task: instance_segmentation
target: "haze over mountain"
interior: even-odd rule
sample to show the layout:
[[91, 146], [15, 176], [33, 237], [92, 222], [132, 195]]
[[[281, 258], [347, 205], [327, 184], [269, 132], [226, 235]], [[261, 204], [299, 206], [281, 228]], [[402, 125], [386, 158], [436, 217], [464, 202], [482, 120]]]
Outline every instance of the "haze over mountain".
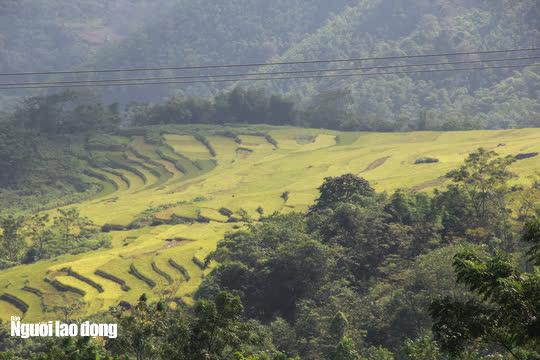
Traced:
[[[0, 37], [1, 71], [17, 71], [218, 64], [403, 55], [534, 47], [540, 32], [540, 7], [537, 1], [499, 1], [467, 0], [454, 2], [418, 0], [406, 2], [392, 0], [286, 1], [238, 0], [218, 2], [208, 0], [116, 1], [13, 1], [3, 2], [0, 12], [2, 31]], [[475, 71], [420, 74], [407, 74], [341, 79], [310, 79], [247, 83], [242, 86], [257, 86], [292, 95], [307, 105], [321, 93], [344, 90], [352, 96], [348, 106], [356, 111], [381, 121], [401, 122], [405, 124], [424, 115], [452, 127], [452, 122], [489, 122], [489, 127], [538, 126], [538, 75], [534, 67]], [[228, 84], [167, 85], [98, 89], [107, 101], [156, 101], [172, 95], [208, 95], [232, 85]], [[453, 57], [448, 60], [473, 60], [479, 57]], [[364, 62], [353, 66], [366, 66], [373, 63]], [[396, 64], [387, 61], [376, 65]], [[437, 58], [436, 63], [447, 59]], [[265, 68], [253, 71], [269, 71]]]
[[[0, 0], [0, 360], [465, 360], [540, 359], [540, 27], [540, 1], [533, 0]], [[106, 330], [117, 325], [118, 332], [42, 337], [24, 333], [50, 320]]]

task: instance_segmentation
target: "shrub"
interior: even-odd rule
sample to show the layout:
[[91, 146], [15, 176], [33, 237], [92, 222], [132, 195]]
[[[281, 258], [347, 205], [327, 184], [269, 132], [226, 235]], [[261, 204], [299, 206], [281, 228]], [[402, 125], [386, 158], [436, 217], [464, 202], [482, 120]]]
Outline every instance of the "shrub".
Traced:
[[224, 216], [229, 217], [231, 217], [233, 215], [233, 211], [231, 211], [231, 210], [224, 207], [222, 207], [219, 209], [219, 213]]
[[277, 148], [278, 147], [278, 143], [277, 140], [274, 139], [271, 135], [267, 134], [264, 135], [266, 136], [264, 136], [267, 141], [268, 142], [272, 145]]
[[125, 281], [113, 275], [98, 269], [94, 273], [97, 275], [114, 282], [120, 285], [123, 291], [129, 291], [130, 287], [127, 285]]
[[195, 139], [203, 144], [208, 150], [210, 154], [214, 157], [215, 157], [217, 153], [206, 137], [198, 133], [194, 135]]
[[124, 300], [120, 300], [122, 301], [119, 301], [118, 306], [119, 306], [124, 309], [126, 310], [130, 310], [132, 307], [132, 305], [128, 302]]
[[438, 163], [439, 161], [439, 159], [432, 157], [420, 157], [415, 160], [415, 164], [433, 163]]
[[83, 282], [96, 289], [99, 293], [103, 293], [104, 291], [103, 287], [99, 284], [92, 280], [74, 271], [70, 268], [65, 268], [61, 270], [65, 272], [69, 275]]
[[530, 153], [520, 153], [515, 156], [516, 161], [517, 160], [521, 160], [538, 156], [539, 153], [537, 152], [532, 152]]
[[127, 230], [127, 227], [122, 225], [112, 224], [107, 224], [109, 223], [102, 225], [101, 230], [102, 232], [121, 231]]
[[11, 304], [15, 307], [22, 311], [24, 313], [26, 313], [29, 307], [24, 301], [14, 296], [7, 293], [3, 293], [5, 294], [0, 295], [0, 299], [1, 299]]
[[39, 289], [27, 286], [26, 284], [21, 290], [29, 292], [34, 294], [42, 298], [43, 294]]
[[170, 265], [172, 267], [179, 271], [184, 278], [186, 282], [190, 280], [190, 276], [187, 270], [181, 265], [175, 262], [173, 259], [169, 258], [168, 262]]
[[195, 265], [196, 265], [202, 270], [206, 269], [207, 265], [206, 263], [202, 261], [198, 258], [195, 256], [193, 256], [192, 261]]
[[151, 288], [155, 287], [156, 285], [155, 281], [145, 276], [138, 271], [134, 265], [135, 264], [131, 264], [130, 266], [129, 273], [134, 276], [140, 280], [144, 282]]
[[59, 291], [64, 292], [69, 292], [67, 291], [73, 292], [82, 296], [86, 296], [86, 292], [84, 290], [65, 284], [62, 283], [55, 279], [51, 279], [47, 276], [45, 276], [44, 281], [49, 283], [50, 284]]
[[171, 276], [167, 273], [163, 271], [160, 269], [159, 268], [155, 262], [152, 262], [151, 265], [152, 268], [154, 272], [155, 272], [162, 277], [166, 279], [166, 281], [170, 284], [172, 284], [173, 281]]
[[239, 136], [235, 133], [229, 130], [227, 130], [225, 131], [216, 133], [216, 135], [224, 136], [225, 137], [232, 138], [237, 144], [241, 144], [242, 141], [241, 140]]

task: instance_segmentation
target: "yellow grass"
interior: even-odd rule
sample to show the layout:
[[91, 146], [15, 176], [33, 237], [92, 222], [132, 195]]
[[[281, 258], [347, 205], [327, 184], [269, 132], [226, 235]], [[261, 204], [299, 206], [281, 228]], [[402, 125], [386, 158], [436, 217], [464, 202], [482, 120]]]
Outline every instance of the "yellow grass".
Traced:
[[[172, 163], [159, 158], [155, 146], [144, 142], [143, 137], [119, 138], [140, 153], [163, 165], [172, 175], [166, 179], [158, 179], [140, 165], [145, 161], [131, 153], [127, 156], [137, 163], [132, 165], [148, 177], [147, 185], [130, 170], [116, 169], [129, 179], [130, 186], [106, 169], [96, 170], [118, 184], [118, 190], [113, 193], [73, 205], [99, 225], [106, 223], [128, 225], [145, 210], [168, 205], [151, 215], [165, 222], [175, 218], [197, 219], [199, 215], [212, 220], [208, 223], [150, 226], [134, 230], [113, 232], [112, 248], [76, 255], [67, 255], [29, 265], [23, 265], [0, 271], [0, 293], [7, 292], [27, 302], [31, 309], [24, 316], [30, 320], [41, 320], [58, 317], [57, 313], [44, 311], [42, 305], [70, 304], [78, 298], [85, 303], [78, 316], [105, 310], [123, 300], [134, 303], [143, 292], [153, 299], [165, 296], [178, 297], [189, 303], [201, 282], [204, 272], [191, 260], [195, 256], [202, 261], [226, 232], [232, 231], [235, 224], [226, 223], [227, 218], [217, 211], [224, 206], [236, 213], [243, 208], [252, 219], [259, 219], [256, 209], [261, 206], [266, 214], [305, 210], [317, 196], [317, 190], [324, 178], [350, 172], [365, 177], [379, 191], [390, 191], [399, 187], [431, 191], [435, 185], [441, 186], [443, 174], [460, 165], [467, 154], [481, 146], [494, 150], [503, 155], [527, 152], [540, 152], [540, 129], [529, 129], [494, 131], [384, 133], [342, 133], [325, 130], [265, 126], [232, 129], [238, 131], [267, 132], [277, 141], [279, 147], [275, 148], [261, 135], [240, 135], [242, 143], [238, 144], [228, 137], [206, 134], [216, 153], [217, 166], [209, 172], [196, 170], [190, 174], [181, 174]], [[163, 138], [176, 152], [192, 161], [212, 158], [207, 148], [191, 135], [165, 134]], [[68, 293], [60, 293], [43, 281], [46, 273], [68, 267], [103, 286], [103, 293], [72, 277], [63, 275], [57, 277], [58, 281], [87, 291], [84, 297]], [[540, 174], [540, 156], [513, 163], [512, 170], [519, 174], [516, 182], [527, 182]], [[118, 284], [94, 274], [97, 268], [127, 281], [130, 291], [122, 291]], [[128, 273], [131, 263], [143, 274], [157, 283], [154, 289]], [[0, 318], [6, 319], [21, 312], [0, 299]], [[169, 258], [185, 267], [191, 276], [189, 281], [184, 281], [180, 273], [168, 264]], [[175, 280], [173, 286], [151, 269], [152, 261]], [[413, 164], [421, 156], [437, 157], [440, 161], [434, 164]], [[43, 298], [22, 290], [25, 284], [43, 290]], [[290, 193], [286, 204], [280, 196], [285, 190]], [[248, 148], [252, 152], [244, 153], [238, 148]], [[162, 182], [158, 187], [150, 187], [155, 182]]]

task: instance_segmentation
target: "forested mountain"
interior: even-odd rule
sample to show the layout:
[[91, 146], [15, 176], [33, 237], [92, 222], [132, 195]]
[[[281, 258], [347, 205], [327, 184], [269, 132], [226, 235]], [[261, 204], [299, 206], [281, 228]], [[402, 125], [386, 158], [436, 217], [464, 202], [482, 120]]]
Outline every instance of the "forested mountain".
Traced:
[[[219, 64], [311, 59], [401, 55], [533, 47], [540, 34], [540, 6], [535, 0], [509, 1], [466, 0], [455, 2], [418, 0], [406, 2], [394, 0], [285, 1], [239, 0], [220, 2], [205, 0], [162, 0], [157, 2], [124, 0], [102, 2], [80, 1], [59, 1], [3, 1], [0, 42], [1, 66], [4, 71], [68, 68], [100, 68], [181, 65], [186, 64]], [[475, 127], [479, 124], [488, 127], [538, 126], [538, 74], [535, 67], [527, 68], [421, 74], [405, 74], [355, 78], [260, 82], [255, 85], [296, 96], [307, 105], [320, 100], [320, 95], [339, 90], [350, 94], [347, 106], [375, 122], [387, 122], [390, 128], [412, 129], [427, 119], [442, 129]], [[229, 85], [217, 84], [186, 86], [176, 85], [99, 89], [108, 99], [124, 102], [136, 100], [158, 100], [171, 95], [212, 95]], [[339, 129], [355, 128], [354, 119], [348, 123], [336, 124]], [[454, 57], [450, 60], [464, 60]]]
[[[540, 360], [540, 0], [0, 0], [0, 360], [510, 360]], [[42, 337], [40, 321], [61, 320], [71, 334]]]
[[[97, 50], [109, 43], [116, 43], [124, 38], [128, 33], [135, 32], [140, 26], [145, 14], [156, 9], [159, 2], [143, 0], [115, 0], [111, 1], [77, 0], [5, 0], [0, 3], [0, 72], [21, 72], [41, 70], [58, 70], [80, 66], [91, 59]], [[161, 0], [160, 4], [164, 4], [171, 1]]]
[[[538, 1], [418, 1], [406, 2], [390, 0], [377, 1], [360, 1], [356, 6], [350, 7], [316, 32], [287, 51], [280, 59], [386, 56], [469, 51], [477, 49], [528, 48], [533, 46], [540, 33], [540, 7]], [[431, 121], [436, 120], [447, 129], [455, 128], [464, 123], [489, 122], [492, 127], [514, 126], [517, 122], [527, 126], [538, 124], [538, 75], [533, 68], [521, 71], [511, 69], [482, 71], [392, 75], [340, 81], [336, 80], [294, 83], [289, 81], [281, 85], [287, 90], [297, 92], [299, 87], [304, 87], [304, 94], [312, 93], [313, 89], [348, 88], [352, 93], [353, 107], [382, 121], [402, 122], [405, 130], [425, 109]], [[454, 56], [450, 61], [463, 60]]]

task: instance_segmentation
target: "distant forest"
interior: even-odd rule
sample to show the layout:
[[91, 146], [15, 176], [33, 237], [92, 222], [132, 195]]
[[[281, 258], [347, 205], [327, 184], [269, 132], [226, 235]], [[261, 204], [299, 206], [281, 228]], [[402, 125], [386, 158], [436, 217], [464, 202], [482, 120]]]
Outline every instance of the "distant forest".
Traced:
[[[291, 1], [235, 0], [224, 2], [209, 0], [174, 1], [123, 0], [105, 1], [74, 0], [38, 1], [9, 1], [0, 3], [0, 72], [77, 69], [220, 64], [403, 55], [535, 47], [540, 36], [540, 4], [534, 0], [510, 1], [464, 0], [455, 2], [422, 0], [408, 1], [387, 0]], [[339, 115], [333, 120], [294, 118], [296, 122], [309, 126], [348, 129], [388, 130], [498, 128], [539, 126], [539, 75], [535, 67], [422, 74], [405, 74], [343, 79], [276, 80], [262, 84], [266, 92], [294, 100], [297, 109], [315, 108], [336, 101], [341, 107]], [[133, 101], [160, 103], [171, 97], [180, 98], [203, 97], [195, 102], [216, 101], [222, 91], [230, 92], [238, 85], [197, 84], [186, 85], [135, 86], [98, 90], [108, 102], [129, 103]], [[13, 106], [20, 96], [47, 95], [46, 91], [26, 91], [1, 91], [0, 105]], [[282, 117], [288, 106], [278, 103], [286, 108], [274, 109], [277, 116], [265, 122], [291, 123], [290, 117]], [[260, 114], [247, 113], [252, 119], [241, 118], [240, 122], [263, 122]], [[203, 116], [191, 115], [195, 121], [207, 122], [207, 107], [203, 106]], [[62, 76], [44, 77], [34, 76], [27, 80], [60, 80]], [[168, 121], [177, 122], [190, 117], [184, 114]], [[296, 69], [289, 66], [275, 66], [276, 71]], [[220, 121], [230, 121], [230, 115], [218, 114]], [[387, 61], [384, 65], [399, 65], [403, 62]], [[160, 109], [175, 107], [175, 100]], [[166, 76], [177, 74], [171, 71], [160, 74]], [[252, 68], [254, 74], [264, 69]]]

